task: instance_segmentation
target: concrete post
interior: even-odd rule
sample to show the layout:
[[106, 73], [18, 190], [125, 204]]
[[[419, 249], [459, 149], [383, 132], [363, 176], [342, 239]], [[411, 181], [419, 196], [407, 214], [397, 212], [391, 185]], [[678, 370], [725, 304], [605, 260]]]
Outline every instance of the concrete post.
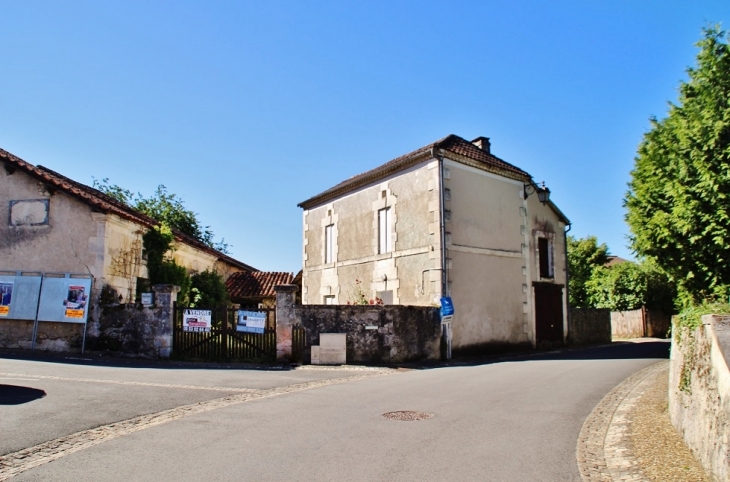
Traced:
[[298, 288], [296, 285], [278, 285], [274, 287], [276, 295], [276, 327], [277, 361], [287, 362], [291, 361], [292, 351], [292, 329], [295, 322], [294, 306], [295, 304], [295, 294]]
[[169, 358], [171, 354], [173, 343], [173, 331], [174, 317], [173, 304], [176, 300], [181, 287], [168, 284], [153, 285], [152, 288], [154, 295], [154, 302], [157, 311], [154, 344], [160, 358]]

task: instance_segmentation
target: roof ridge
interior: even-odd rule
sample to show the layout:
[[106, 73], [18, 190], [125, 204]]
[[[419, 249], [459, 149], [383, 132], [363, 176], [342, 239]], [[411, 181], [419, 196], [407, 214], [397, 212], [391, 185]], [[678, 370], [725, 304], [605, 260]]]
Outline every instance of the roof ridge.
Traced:
[[[5, 150], [0, 147], [0, 159], [7, 163], [10, 163], [44, 182], [48, 182], [61, 189], [67, 194], [77, 198], [83, 202], [104, 212], [116, 214], [149, 227], [159, 226], [160, 222], [130, 206], [115, 199], [92, 187], [72, 179], [44, 166], [32, 164]], [[216, 249], [211, 247], [194, 237], [176, 229], [172, 229], [173, 233], [177, 238], [202, 250], [214, 254], [220, 259], [225, 260], [241, 268], [256, 271], [256, 269]]]
[[[374, 168], [354, 176], [298, 204], [302, 209], [308, 209], [339, 195], [367, 184], [405, 168], [435, 148], [438, 148], [474, 162], [478, 166], [507, 177], [512, 177], [525, 180], [532, 178], [527, 172], [478, 147], [471, 142], [455, 134], [450, 134], [440, 139], [401, 156], [395, 158]], [[454, 149], [458, 143], [459, 149]]]

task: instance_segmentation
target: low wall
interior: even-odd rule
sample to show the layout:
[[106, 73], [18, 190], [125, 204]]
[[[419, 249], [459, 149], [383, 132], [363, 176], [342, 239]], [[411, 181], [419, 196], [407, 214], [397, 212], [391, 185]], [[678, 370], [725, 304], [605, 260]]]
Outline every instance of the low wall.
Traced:
[[[155, 286], [155, 305], [148, 307], [131, 304], [96, 305], [89, 314], [89, 318], [86, 328], [86, 350], [110, 352], [127, 355], [149, 357], [170, 357], [172, 345], [172, 300], [176, 295], [178, 288], [170, 285]], [[51, 322], [38, 322], [35, 349], [40, 351], [69, 352], [81, 351], [83, 339], [84, 324]], [[32, 343], [33, 321], [2, 319], [0, 323], [0, 348], [13, 349], [31, 349]]]
[[439, 309], [432, 307], [390, 305], [383, 306], [329, 305], [297, 305], [292, 307], [293, 325], [301, 325], [306, 331], [306, 343], [303, 355], [305, 363], [311, 359], [311, 345], [319, 345], [319, 333], [346, 333], [347, 363], [396, 363], [411, 360], [440, 358], [441, 328]]
[[702, 317], [702, 325], [694, 330], [674, 327], [670, 360], [669, 409], [672, 423], [708, 473], [718, 482], [730, 480], [730, 369], [730, 316], [707, 315]]
[[601, 343], [611, 343], [612, 339], [611, 311], [607, 309], [577, 308], [570, 308], [570, 314], [568, 336], [568, 343], [575, 345]]
[[[56, 351], [60, 352], [73, 351], [81, 351], [84, 324], [71, 323], [39, 322], [36, 338], [36, 349], [46, 351]], [[0, 319], [0, 348], [13, 349], [31, 349], [34, 321]]]

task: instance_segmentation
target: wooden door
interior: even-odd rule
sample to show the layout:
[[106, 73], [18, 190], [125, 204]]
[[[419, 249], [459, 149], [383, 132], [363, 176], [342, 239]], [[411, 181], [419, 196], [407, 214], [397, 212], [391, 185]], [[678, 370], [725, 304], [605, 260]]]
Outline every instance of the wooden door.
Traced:
[[553, 344], [561, 344], [563, 341], [563, 286], [550, 283], [533, 283], [534, 289], [535, 301], [536, 340], [538, 344], [547, 342]]

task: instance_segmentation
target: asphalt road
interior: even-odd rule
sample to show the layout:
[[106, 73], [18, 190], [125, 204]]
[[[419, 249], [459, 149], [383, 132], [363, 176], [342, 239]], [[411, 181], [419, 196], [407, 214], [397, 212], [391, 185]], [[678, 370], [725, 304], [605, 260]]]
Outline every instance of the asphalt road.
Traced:
[[[668, 342], [642, 342], [479, 364], [406, 371], [303, 390], [269, 396], [195, 414], [118, 437], [23, 472], [12, 480], [250, 480], [254, 481], [303, 480], [397, 480], [580, 481], [575, 455], [576, 443], [583, 421], [606, 393], [631, 374], [668, 356]], [[0, 384], [46, 391], [46, 396], [15, 404], [0, 404], [0, 455], [47, 440], [137, 415], [241, 393], [244, 389], [267, 390], [374, 372], [341, 370], [315, 370], [271, 371], [84, 366], [70, 364], [0, 359]], [[407, 409], [432, 414], [433, 418], [417, 421], [388, 420], [382, 413]]]

